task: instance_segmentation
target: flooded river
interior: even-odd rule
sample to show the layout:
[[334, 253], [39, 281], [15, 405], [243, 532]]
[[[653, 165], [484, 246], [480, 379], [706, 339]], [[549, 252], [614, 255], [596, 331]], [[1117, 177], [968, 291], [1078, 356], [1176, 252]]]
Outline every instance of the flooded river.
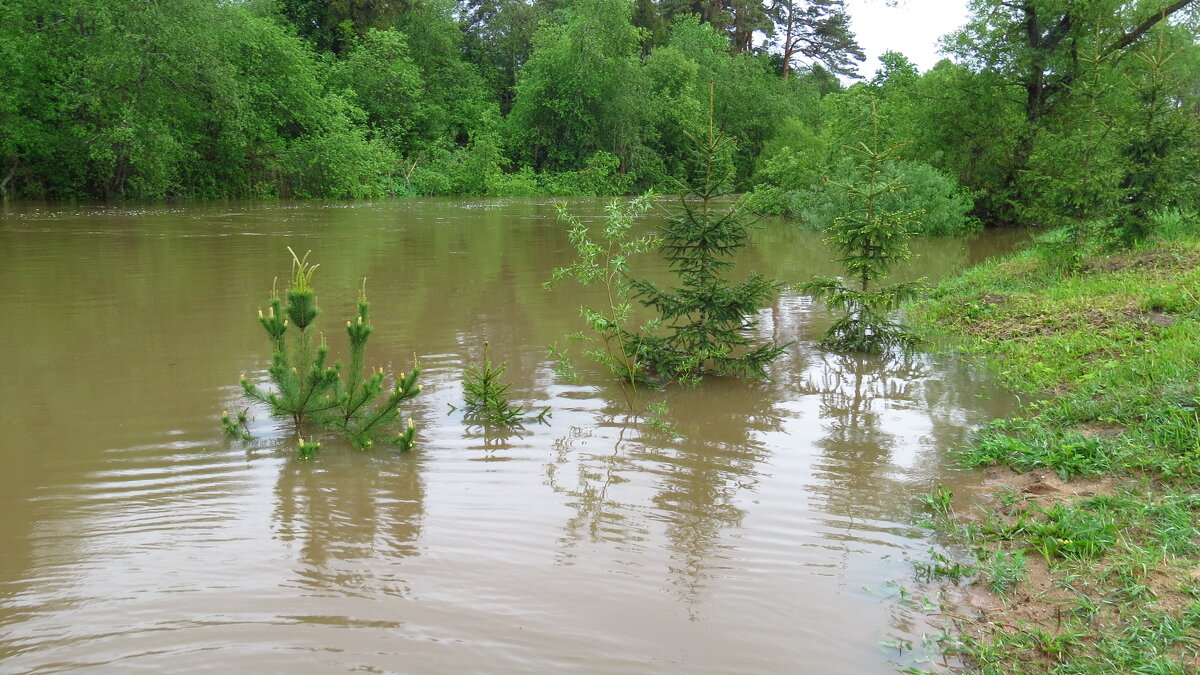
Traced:
[[[762, 314], [761, 335], [793, 344], [770, 369], [771, 382], [719, 381], [661, 394], [680, 439], [631, 418], [619, 391], [585, 359], [579, 386], [557, 380], [545, 347], [582, 328], [577, 308], [597, 296], [575, 286], [541, 289], [554, 267], [572, 258], [565, 231], [550, 202], [413, 200], [363, 204], [226, 203], [175, 208], [0, 206], [0, 344], [5, 358], [0, 387], [0, 672], [284, 672], [887, 673], [915, 658], [880, 642], [914, 641], [930, 630], [922, 611], [898, 602], [894, 582], [907, 583], [932, 542], [910, 523], [920, 493], [974, 479], [949, 467], [945, 451], [1012, 403], [980, 373], [951, 357], [921, 357], [902, 363], [825, 354], [812, 345], [830, 319], [824, 309], [790, 290]], [[412, 453], [358, 452], [330, 435], [316, 460], [300, 461], [291, 425], [250, 408], [253, 442], [228, 441], [219, 428], [220, 411], [245, 408], [237, 378], [264, 380], [271, 349], [256, 318], [276, 278], [289, 274], [288, 245], [320, 264], [314, 280], [331, 346], [338, 350], [364, 276], [376, 326], [367, 361], [398, 373], [420, 359], [424, 391], [409, 408], [420, 430]], [[513, 402], [553, 412], [548, 422], [507, 437], [466, 423], [450, 406], [462, 403], [462, 369], [479, 358], [486, 339], [492, 360], [507, 362]], [[768, 221], [756, 232], [743, 266], [790, 283], [837, 271], [820, 236]], [[910, 276], [938, 277], [1012, 247], [1012, 234], [917, 241]], [[571, 211], [600, 223], [603, 202], [583, 199]]]

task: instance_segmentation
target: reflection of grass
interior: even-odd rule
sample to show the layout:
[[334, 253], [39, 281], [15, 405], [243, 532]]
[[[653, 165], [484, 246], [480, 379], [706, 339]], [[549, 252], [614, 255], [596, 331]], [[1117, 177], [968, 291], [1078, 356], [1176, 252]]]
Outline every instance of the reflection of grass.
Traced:
[[966, 542], [976, 552], [978, 579], [999, 597], [978, 624], [964, 627], [966, 654], [985, 672], [1197, 672], [1200, 668], [1200, 539], [1200, 280], [1200, 245], [1173, 243], [1105, 258], [1084, 260], [1081, 273], [1070, 277], [1054, 276], [1031, 253], [987, 264], [940, 285], [932, 300], [913, 309], [916, 321], [964, 338], [966, 351], [990, 356], [1001, 381], [1020, 392], [1026, 402], [1020, 415], [989, 424], [958, 457], [969, 466], [1004, 465], [1028, 474], [1016, 474], [981, 521], [965, 528], [945, 521], [952, 510], [943, 494], [927, 497], [935, 526]]

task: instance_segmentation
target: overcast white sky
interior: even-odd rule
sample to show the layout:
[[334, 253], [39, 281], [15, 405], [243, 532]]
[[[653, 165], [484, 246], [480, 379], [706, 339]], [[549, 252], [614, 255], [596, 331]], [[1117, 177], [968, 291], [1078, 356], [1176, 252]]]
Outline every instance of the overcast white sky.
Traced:
[[943, 57], [937, 53], [937, 42], [940, 37], [962, 26], [967, 21], [967, 0], [898, 0], [896, 7], [889, 7], [885, 0], [847, 0], [853, 31], [868, 58], [860, 68], [860, 74], [869, 79], [879, 67], [878, 56], [888, 50], [899, 51], [915, 63], [921, 72], [927, 71]]

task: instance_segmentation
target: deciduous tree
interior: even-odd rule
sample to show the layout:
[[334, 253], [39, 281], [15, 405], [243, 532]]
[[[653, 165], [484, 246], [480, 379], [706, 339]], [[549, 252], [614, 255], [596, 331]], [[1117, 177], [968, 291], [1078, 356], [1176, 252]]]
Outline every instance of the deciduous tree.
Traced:
[[[1194, 21], [1198, 0], [1140, 0], [1133, 2], [1110, 0], [1079, 2], [1064, 0], [974, 0], [971, 5], [972, 18], [966, 27], [946, 39], [948, 49], [977, 71], [997, 73], [1023, 111], [1024, 123], [1019, 129], [1012, 158], [1006, 164], [1001, 190], [1019, 194], [1018, 184], [1033, 155], [1045, 120], [1062, 109], [1084, 71], [1079, 57], [1090, 40], [1097, 39], [1097, 55], [1105, 62], [1114, 65], [1126, 58], [1156, 25], [1178, 15]], [[1023, 221], [1017, 209], [1023, 196], [1016, 194], [993, 217], [1009, 221]], [[1100, 18], [1101, 31], [1098, 38], [1093, 33]]]

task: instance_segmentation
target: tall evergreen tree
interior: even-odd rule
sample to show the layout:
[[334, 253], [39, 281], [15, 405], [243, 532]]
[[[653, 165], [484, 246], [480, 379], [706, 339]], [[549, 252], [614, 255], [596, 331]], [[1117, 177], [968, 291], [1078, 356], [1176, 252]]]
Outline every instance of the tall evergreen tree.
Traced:
[[731, 51], [735, 53], [756, 53], [754, 38], [756, 34], [770, 34], [772, 23], [763, 0], [725, 0], [726, 11], [730, 17], [729, 26], [729, 34]]
[[763, 0], [663, 0], [661, 5], [664, 18], [670, 22], [674, 22], [686, 16], [694, 16], [721, 32], [727, 38], [730, 51], [734, 53], [750, 53], [755, 51], [753, 41], [755, 35], [761, 33], [765, 34], [771, 31], [772, 23]]
[[865, 55], [850, 29], [849, 17], [843, 0], [774, 0], [767, 10], [767, 14], [773, 22], [775, 30], [770, 43], [782, 50], [782, 75], [787, 80], [794, 61], [802, 57], [812, 63], [820, 63], [831, 72], [845, 77], [857, 77], [857, 65], [864, 60]]
[[1127, 117], [1128, 135], [1121, 148], [1126, 170], [1120, 180], [1123, 202], [1112, 228], [1113, 235], [1122, 245], [1130, 246], [1144, 239], [1150, 234], [1153, 213], [1170, 203], [1174, 186], [1186, 181], [1189, 174], [1196, 175], [1196, 166], [1189, 168], [1181, 162], [1181, 150], [1197, 137], [1196, 114], [1187, 115], [1175, 94], [1189, 86], [1177, 80], [1171, 64], [1182, 53], [1167, 40], [1167, 28], [1161, 24], [1156, 39], [1148, 41], [1136, 53], [1136, 69], [1129, 78], [1135, 105]]
[[463, 42], [465, 58], [477, 66], [497, 98], [501, 114], [506, 115], [511, 111], [517, 83], [518, 72], [530, 57], [534, 44], [534, 35], [540, 22], [549, 16], [545, 3], [527, 2], [520, 0], [462, 0], [458, 8], [464, 38]]
[[643, 56], [648, 56], [654, 48], [666, 44], [669, 34], [669, 27], [659, 8], [659, 5], [652, 0], [634, 0], [634, 7], [632, 19], [632, 24], [643, 31], [642, 50]]
[[669, 290], [645, 279], [631, 283], [632, 295], [660, 317], [644, 330], [626, 334], [626, 349], [636, 355], [640, 361], [664, 377], [693, 383], [706, 374], [764, 377], [767, 365], [783, 352], [784, 347], [769, 341], [757, 345], [747, 333], [757, 325], [757, 312], [774, 298], [780, 285], [753, 272], [742, 283], [733, 283], [723, 277], [734, 265], [734, 256], [749, 243], [748, 225], [737, 208], [721, 208], [714, 202], [726, 194], [733, 169], [728, 163], [728, 138], [714, 130], [711, 108], [712, 86], [710, 82], [710, 112], [707, 136], [695, 138], [704, 162], [702, 183], [685, 183], [679, 195], [679, 208], [660, 229], [659, 249], [680, 284]]
[[1039, 236], [1037, 244], [1044, 260], [1059, 271], [1069, 273], [1078, 271], [1083, 258], [1090, 253], [1101, 223], [1119, 210], [1122, 191], [1119, 184], [1122, 173], [1118, 125], [1115, 114], [1120, 107], [1114, 100], [1122, 96], [1125, 83], [1107, 61], [1112, 57], [1101, 54], [1102, 18], [1096, 17], [1095, 40], [1081, 47], [1079, 58], [1082, 70], [1064, 114], [1045, 126], [1020, 184], [1021, 192], [1027, 197], [1019, 211], [1026, 219], [1048, 227], [1049, 231]]
[[390, 28], [395, 20], [414, 6], [407, 0], [276, 0], [278, 11], [287, 22], [294, 26], [297, 34], [311, 41], [318, 50], [342, 54], [357, 38], [365, 36], [371, 29], [382, 30]]
[[872, 141], [852, 149], [860, 160], [856, 180], [838, 186], [854, 201], [852, 210], [833, 220], [827, 240], [841, 255], [840, 261], [846, 273], [845, 278], [819, 277], [797, 287], [815, 298], [824, 298], [829, 307], [842, 313], [821, 339], [821, 345], [836, 351], [879, 353], [896, 349], [909, 352], [916, 344], [917, 338], [887, 315], [903, 302], [914, 298], [921, 287], [920, 282], [905, 282], [884, 286], [880, 282], [897, 264], [911, 256], [907, 244], [913, 219], [920, 213], [885, 210], [882, 199], [907, 188], [899, 180], [885, 176], [888, 162], [895, 156], [898, 146], [893, 146], [881, 151], [879, 144], [878, 116], [872, 112]]

